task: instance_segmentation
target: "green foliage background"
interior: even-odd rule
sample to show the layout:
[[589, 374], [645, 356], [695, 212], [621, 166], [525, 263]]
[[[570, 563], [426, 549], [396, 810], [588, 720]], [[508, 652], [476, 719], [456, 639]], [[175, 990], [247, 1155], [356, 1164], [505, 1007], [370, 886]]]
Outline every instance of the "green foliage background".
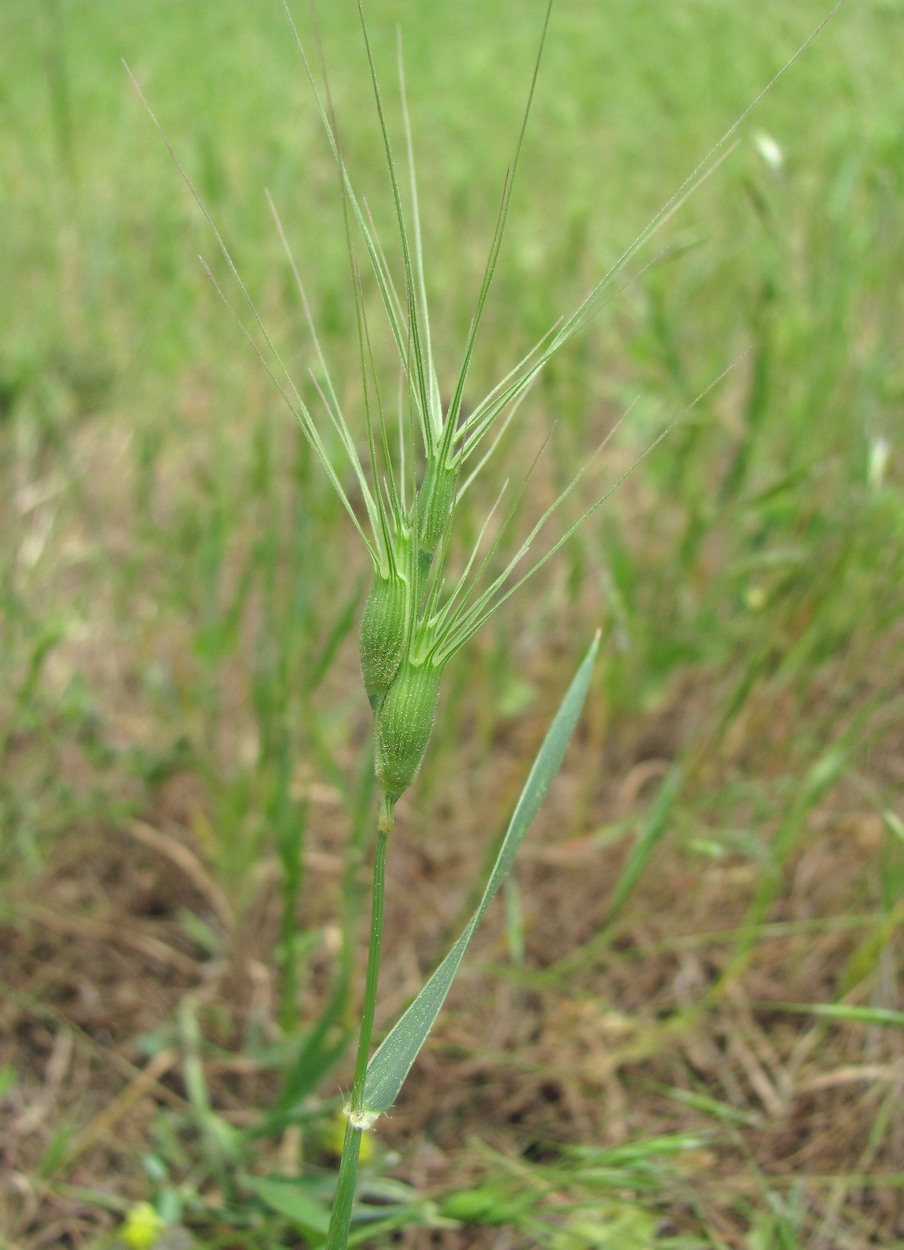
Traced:
[[[351, 640], [367, 574], [348, 524], [196, 256], [225, 281], [223, 260], [121, 65], [127, 61], [223, 234], [252, 293], [302, 384], [310, 363], [291, 276], [263, 191], [275, 197], [350, 413], [360, 405], [351, 287], [337, 181], [279, 4], [263, 1], [7, 0], [0, 10], [0, 275], [0, 866], [10, 884], [2, 914], [12, 933], [32, 923], [26, 906], [67, 839], [87, 836], [99, 860], [129, 822], [154, 817], [173, 778], [191, 778], [182, 816], [237, 932], [259, 898], [258, 866], [275, 853], [286, 874], [280, 966], [293, 969], [292, 867], [317, 785], [332, 787], [352, 828], [370, 800], [360, 761], [369, 725]], [[492, 804], [494, 744], [550, 708], [597, 624], [605, 630], [591, 740], [619, 742], [606, 767], [660, 755], [691, 779], [638, 834], [619, 914], [667, 825], [675, 871], [735, 857], [756, 872], [725, 977], [752, 957], [797, 857], [844, 833], [843, 813], [877, 813], [882, 831], [839, 911], [868, 917], [823, 996], [901, 1009], [874, 992], [901, 918], [900, 732], [904, 563], [902, 308], [904, 163], [903, 8], [890, 0], [850, 0], [742, 129], [735, 150], [654, 240], [615, 299], [553, 364], [519, 418], [461, 528], [472, 533], [505, 477], [519, 484], [552, 427], [523, 518], [535, 516], [630, 404], [630, 417], [585, 484], [589, 503], [729, 364], [746, 354], [525, 596], [512, 602], [450, 671], [450, 690], [409, 817], [454, 838], [463, 774], [493, 830], [504, 817]], [[558, 318], [569, 313], [825, 13], [818, 0], [727, 5], [716, 0], [562, 0], [555, 11], [509, 225], [474, 369], [475, 391], [487, 388]], [[440, 369], [455, 374], [530, 76], [542, 6], [516, 1], [415, 4], [373, 0], [365, 7], [393, 124], [398, 125], [395, 29], [402, 31]], [[393, 256], [392, 213], [355, 11], [345, 0], [321, 6], [320, 37], [343, 149]], [[584, 761], [567, 830], [625, 831], [599, 802], [606, 788]], [[184, 921], [214, 951], [223, 937], [209, 918]], [[359, 907], [347, 878], [343, 922], [351, 934]], [[612, 926], [576, 954], [588, 970]]]

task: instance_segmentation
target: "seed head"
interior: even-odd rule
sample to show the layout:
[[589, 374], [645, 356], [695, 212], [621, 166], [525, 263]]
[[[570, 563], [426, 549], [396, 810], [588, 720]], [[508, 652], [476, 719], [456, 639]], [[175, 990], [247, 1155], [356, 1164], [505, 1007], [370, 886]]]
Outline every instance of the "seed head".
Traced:
[[408, 655], [403, 661], [388, 691], [377, 709], [375, 725], [375, 764], [376, 774], [391, 805], [412, 784], [419, 769], [434, 725], [443, 668], [428, 661], [418, 665]]
[[408, 638], [411, 595], [411, 590], [406, 571], [395, 570], [387, 576], [377, 573], [362, 616], [359, 637], [359, 647], [362, 673], [367, 694], [374, 709], [389, 689], [405, 653]]

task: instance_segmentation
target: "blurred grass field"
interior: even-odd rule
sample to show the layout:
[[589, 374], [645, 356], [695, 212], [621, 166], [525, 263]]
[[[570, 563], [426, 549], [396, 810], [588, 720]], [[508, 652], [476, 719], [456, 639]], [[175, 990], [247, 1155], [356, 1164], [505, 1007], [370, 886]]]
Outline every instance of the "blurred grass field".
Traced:
[[[388, 1026], [447, 948], [569, 675], [599, 624], [604, 648], [582, 729], [517, 866], [505, 905], [493, 911], [399, 1104], [374, 1137], [371, 1187], [397, 1224], [362, 1244], [379, 1246], [843, 1250], [904, 1245], [904, 806], [904, 218], [903, 7], [892, 0], [850, 0], [742, 128], [737, 147], [649, 245], [612, 301], [552, 364], [519, 414], [461, 527], [471, 531], [506, 477], [518, 486], [551, 430], [525, 499], [522, 533], [629, 406], [630, 414], [569, 505], [577, 516], [732, 362], [739, 361], [539, 576], [451, 665], [436, 735], [417, 786], [401, 805], [390, 853], [381, 1027]], [[349, 1079], [374, 797], [354, 637], [369, 569], [317, 465], [196, 257], [228, 281], [213, 239], [121, 65], [127, 61], [229, 245], [298, 380], [312, 363], [294, 285], [263, 190], [277, 202], [348, 410], [360, 408], [354, 305], [336, 176], [279, 4], [10, 0], [0, 8], [1, 60], [0, 543], [0, 1242], [15, 1248], [110, 1246], [133, 1204], [151, 1200], [167, 1226], [160, 1245], [300, 1247], [317, 1241], [274, 1177], [302, 1175], [314, 1201], [331, 1177], [333, 1117]], [[582, 298], [826, 12], [823, 4], [563, 0], [555, 10], [507, 233], [472, 376], [479, 396]], [[516, 2], [411, 5], [371, 0], [366, 11], [391, 118], [399, 133], [394, 28], [402, 31], [440, 369], [455, 376], [530, 78], [542, 7]], [[322, 51], [345, 154], [393, 257], [391, 208], [354, 6], [344, 0], [321, 6]]]

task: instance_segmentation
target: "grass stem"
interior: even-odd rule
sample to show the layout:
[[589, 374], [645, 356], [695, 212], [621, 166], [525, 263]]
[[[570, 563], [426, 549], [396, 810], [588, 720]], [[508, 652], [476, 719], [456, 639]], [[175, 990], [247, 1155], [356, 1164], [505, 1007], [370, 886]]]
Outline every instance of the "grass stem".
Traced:
[[363, 1111], [365, 1082], [377, 997], [383, 924], [385, 885], [385, 861], [389, 830], [382, 821], [378, 830], [373, 873], [372, 907], [369, 948], [361, 1022], [358, 1040], [352, 1096], [347, 1111], [348, 1116], [336, 1190], [326, 1242], [326, 1250], [343, 1250], [347, 1245], [356, 1184], [362, 1128], [356, 1124], [356, 1117]]

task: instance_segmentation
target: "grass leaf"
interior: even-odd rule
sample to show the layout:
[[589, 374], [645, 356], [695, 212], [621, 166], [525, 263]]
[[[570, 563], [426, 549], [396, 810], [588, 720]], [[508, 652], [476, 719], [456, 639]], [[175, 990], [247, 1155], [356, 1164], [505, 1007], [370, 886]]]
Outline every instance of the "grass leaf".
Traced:
[[821, 1018], [843, 1022], [904, 1028], [904, 1012], [888, 1008], [852, 1005], [840, 1003], [812, 1003], [765, 1002], [757, 1004], [758, 1009], [793, 1014], [813, 1015]]
[[393, 1104], [442, 1007], [472, 936], [508, 872], [519, 847], [560, 767], [586, 698], [599, 644], [598, 633], [574, 678], [545, 737], [518, 801], [478, 907], [458, 940], [375, 1053], [368, 1066], [364, 1098], [364, 1111], [371, 1121]]

